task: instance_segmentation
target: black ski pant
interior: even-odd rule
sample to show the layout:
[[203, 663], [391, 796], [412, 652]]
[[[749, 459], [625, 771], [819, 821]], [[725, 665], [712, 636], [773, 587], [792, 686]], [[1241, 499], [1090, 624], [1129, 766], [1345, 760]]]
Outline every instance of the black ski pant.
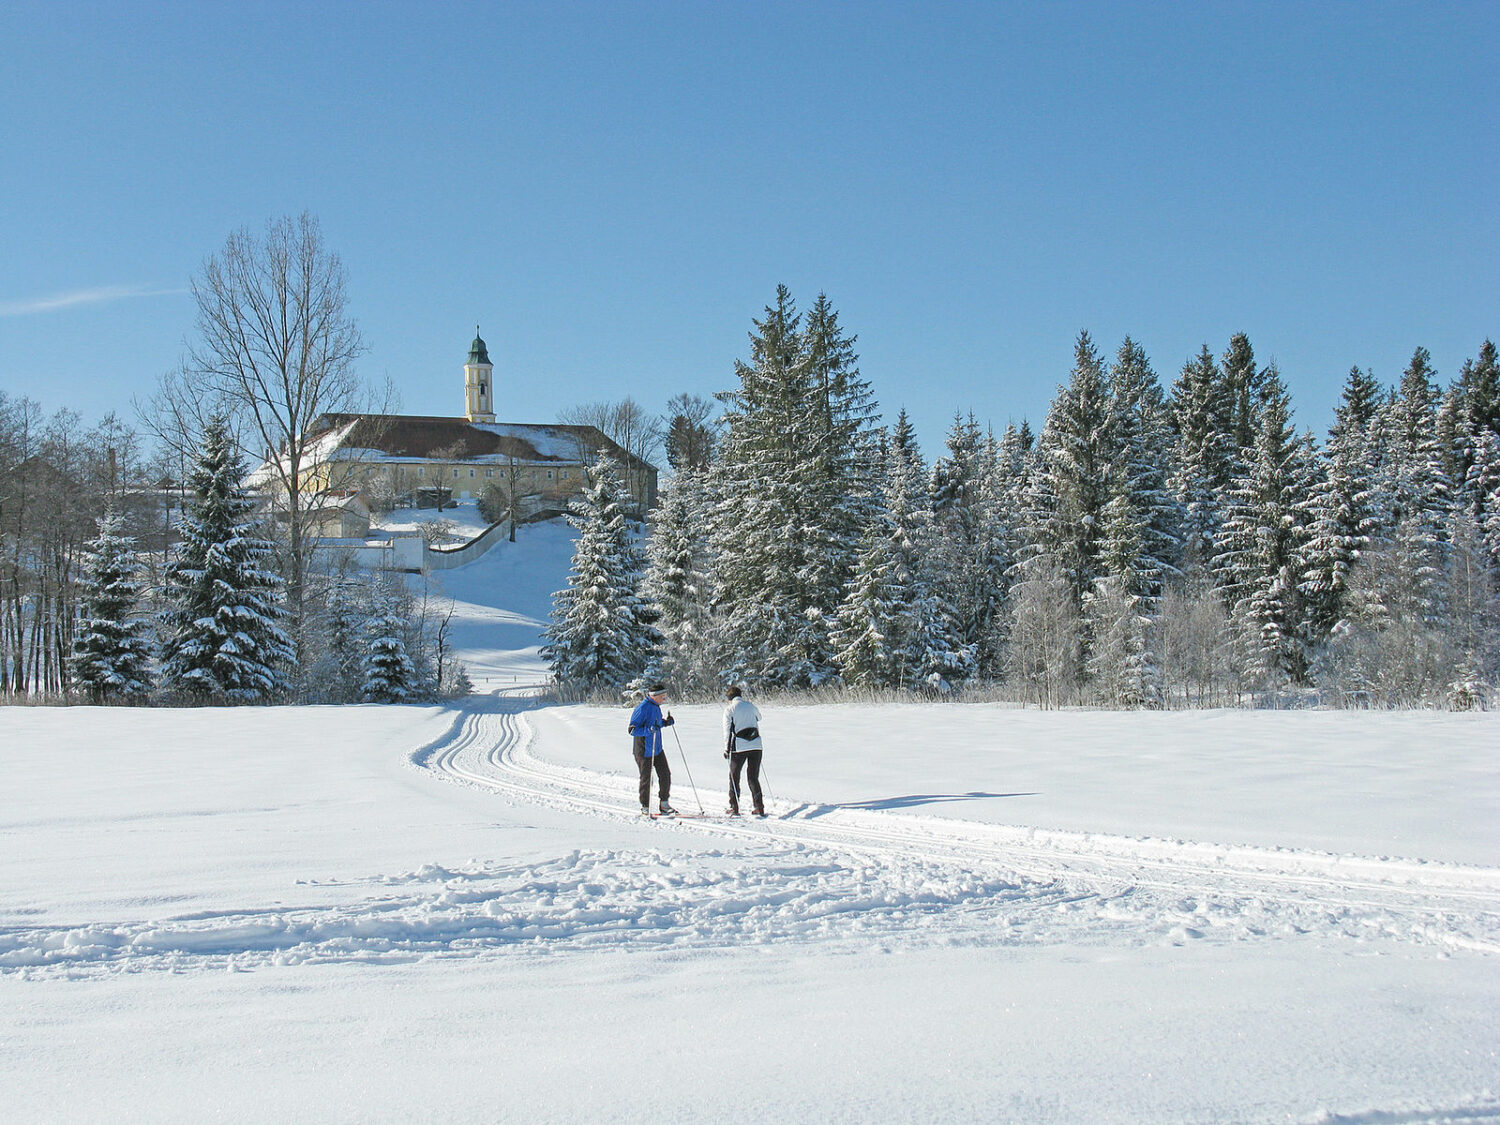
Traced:
[[668, 803], [671, 784], [671, 773], [664, 748], [654, 756], [648, 758], [645, 753], [645, 737], [635, 736], [633, 746], [633, 752], [639, 773], [639, 798], [642, 806], [648, 806], [650, 798], [651, 772], [654, 767], [658, 780], [660, 803]]
[[740, 788], [740, 777], [742, 770], [746, 770], [754, 809], [758, 812], [765, 810], [760, 782], [760, 772], [762, 753], [761, 748], [742, 752], [737, 751], [730, 754], [730, 809], [738, 813]]

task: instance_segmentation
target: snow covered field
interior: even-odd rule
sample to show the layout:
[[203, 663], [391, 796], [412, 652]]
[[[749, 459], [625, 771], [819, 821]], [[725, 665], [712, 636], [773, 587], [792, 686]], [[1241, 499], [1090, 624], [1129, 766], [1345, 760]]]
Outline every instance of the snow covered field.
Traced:
[[[991, 707], [766, 708], [769, 821], [643, 821], [636, 813], [622, 710], [540, 706], [525, 697], [540, 596], [560, 546], [538, 534], [442, 578], [463, 607], [464, 645], [494, 692], [462, 706], [205, 710], [0, 709], [0, 1087], [8, 1121], [551, 1121], [1500, 1122], [1500, 724], [1492, 715], [1038, 713]], [[676, 707], [682, 746], [705, 808], [723, 808], [715, 709]], [[679, 808], [698, 807], [674, 739], [670, 739]]]

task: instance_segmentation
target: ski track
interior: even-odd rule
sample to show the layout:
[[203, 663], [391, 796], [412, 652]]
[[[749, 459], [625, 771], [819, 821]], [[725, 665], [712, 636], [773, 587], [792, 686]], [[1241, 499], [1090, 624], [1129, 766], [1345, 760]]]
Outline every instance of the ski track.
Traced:
[[[0, 974], [35, 979], [149, 971], [242, 970], [314, 962], [400, 962], [425, 958], [557, 954], [598, 947], [698, 950], [759, 943], [816, 942], [827, 952], [848, 954], [916, 945], [1016, 945], [1139, 946], [1299, 938], [1364, 944], [1372, 956], [1394, 945], [1429, 947], [1437, 953], [1500, 953], [1500, 868], [1031, 829], [772, 799], [768, 820], [641, 820], [632, 778], [546, 762], [533, 753], [525, 699], [486, 697], [465, 708], [445, 736], [411, 754], [411, 765], [440, 777], [528, 803], [638, 824], [641, 848], [580, 850], [539, 864], [476, 862], [454, 869], [429, 865], [409, 873], [303, 883], [308, 895], [339, 888], [332, 901], [294, 907], [203, 912], [155, 921], [0, 927]], [[672, 848], [685, 832], [723, 843], [706, 851]], [[1448, 1120], [1375, 1116], [1334, 1121]]]

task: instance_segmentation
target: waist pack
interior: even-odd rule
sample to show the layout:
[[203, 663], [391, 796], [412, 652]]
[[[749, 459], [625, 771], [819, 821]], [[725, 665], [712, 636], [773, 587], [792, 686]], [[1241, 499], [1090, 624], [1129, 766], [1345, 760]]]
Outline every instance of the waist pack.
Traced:
[[745, 740], [754, 740], [759, 737], [758, 728], [753, 726], [735, 732], [735, 738]]

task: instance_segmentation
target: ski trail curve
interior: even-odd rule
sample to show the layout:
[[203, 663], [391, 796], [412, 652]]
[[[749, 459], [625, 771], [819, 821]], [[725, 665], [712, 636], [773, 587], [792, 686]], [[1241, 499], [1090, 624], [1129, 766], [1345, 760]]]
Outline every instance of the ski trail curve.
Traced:
[[[1191, 921], [1227, 903], [1258, 918], [1257, 926], [1294, 932], [1339, 931], [1487, 953], [1500, 952], [1500, 869], [1425, 861], [1019, 827], [781, 799], [766, 802], [772, 816], [765, 821], [692, 818], [645, 822], [643, 829], [698, 833], [720, 838], [796, 845], [1007, 873], [1030, 883], [1063, 884], [1110, 901], [1149, 899], [1181, 915], [1191, 936]], [[520, 693], [472, 701], [445, 736], [410, 755], [412, 764], [445, 779], [496, 792], [512, 799], [589, 815], [639, 820], [635, 779], [547, 761], [532, 751], [533, 731], [524, 713], [537, 704]]]

